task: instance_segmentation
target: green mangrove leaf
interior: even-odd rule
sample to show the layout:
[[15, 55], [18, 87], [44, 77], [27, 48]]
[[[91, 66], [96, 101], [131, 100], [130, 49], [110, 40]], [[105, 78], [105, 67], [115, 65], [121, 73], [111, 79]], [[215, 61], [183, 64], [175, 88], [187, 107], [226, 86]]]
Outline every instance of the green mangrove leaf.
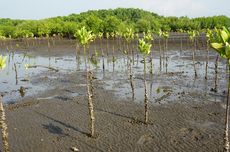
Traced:
[[146, 55], [148, 55], [151, 51], [151, 47], [152, 45], [148, 43], [145, 42], [144, 39], [139, 39], [138, 48], [141, 54]]
[[230, 45], [227, 41], [226, 43], [225, 49], [226, 55], [226, 56], [229, 60], [230, 58]]
[[181, 33], [184, 33], [184, 31], [185, 30], [181, 29], [176, 30]]
[[224, 51], [224, 45], [221, 43], [211, 43], [211, 47], [218, 51], [219, 53], [223, 51]]
[[215, 49], [220, 55], [221, 57], [225, 58], [230, 59], [230, 44], [229, 46], [230, 40], [230, 31], [225, 27], [221, 28], [223, 29], [219, 29], [215, 28], [215, 34], [213, 34], [213, 36], [211, 40], [212, 44], [211, 42], [211, 47]]
[[213, 36], [213, 34], [212, 30], [208, 29], [207, 28], [206, 37], [209, 42], [210, 40]]
[[216, 28], [215, 29], [215, 35], [212, 40], [212, 41], [219, 42], [223, 42], [221, 36], [221, 30]]
[[128, 43], [133, 39], [135, 38], [134, 32], [132, 28], [126, 28], [126, 30], [123, 34], [123, 36]]
[[189, 39], [193, 42], [196, 36], [199, 35], [199, 32], [194, 30], [192, 31], [188, 31]]
[[225, 30], [221, 30], [220, 33], [221, 37], [223, 42], [226, 43], [228, 41], [229, 37], [229, 36]]
[[226, 27], [223, 27], [223, 30], [227, 33], [228, 37], [229, 39], [230, 37], [230, 28], [227, 29]]
[[4, 69], [6, 66], [6, 62], [7, 56], [3, 57], [1, 54], [0, 59], [0, 69]]
[[144, 34], [144, 39], [146, 42], [150, 42], [154, 39], [153, 38], [152, 34], [150, 30], [148, 30], [146, 34], [144, 31], [143, 36]]
[[93, 36], [92, 31], [87, 31], [87, 29], [83, 26], [81, 29], [77, 30], [77, 31], [74, 36], [79, 40], [80, 44], [84, 46], [88, 44], [89, 42], [93, 41], [94, 37], [94, 34]]
[[169, 38], [169, 34], [166, 30], [166, 32], [163, 32], [162, 34], [165, 39]]
[[162, 35], [162, 30], [160, 29], [157, 33], [160, 38]]
[[103, 35], [103, 33], [99, 32], [97, 35], [97, 37], [101, 39]]

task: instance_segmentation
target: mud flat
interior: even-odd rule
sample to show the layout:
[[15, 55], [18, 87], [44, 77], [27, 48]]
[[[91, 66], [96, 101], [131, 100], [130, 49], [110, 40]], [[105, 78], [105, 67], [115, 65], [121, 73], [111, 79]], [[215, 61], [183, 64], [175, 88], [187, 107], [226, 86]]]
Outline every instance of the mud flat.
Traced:
[[[83, 66], [74, 69], [73, 67], [56, 72], [51, 70], [43, 70], [31, 77], [28, 83], [32, 86], [25, 91], [33, 90], [33, 86], [38, 86], [44, 88], [32, 94], [17, 98], [17, 102], [5, 105], [7, 118], [7, 122], [9, 129], [9, 138], [11, 151], [22, 152], [33, 152], [72, 151], [74, 147], [81, 151], [101, 151], [105, 152], [112, 151], [166, 151], [170, 152], [187, 151], [221, 151], [223, 143], [224, 121], [226, 93], [227, 75], [225, 75], [225, 61], [220, 61], [219, 65], [218, 88], [218, 92], [213, 92], [214, 82], [214, 72], [213, 68], [216, 54], [211, 54], [208, 74], [209, 80], [204, 80], [205, 57], [201, 57], [197, 60], [198, 70], [198, 78], [194, 79], [189, 51], [185, 51], [181, 54], [177, 51], [170, 50], [168, 54], [170, 58], [169, 62], [168, 73], [159, 70], [159, 60], [157, 52], [154, 58], [154, 75], [148, 74], [147, 78], [148, 92], [150, 101], [149, 114], [149, 125], [144, 124], [144, 105], [142, 65], [140, 59], [135, 58], [134, 74], [135, 90], [135, 100], [131, 101], [132, 95], [125, 64], [125, 58], [117, 53], [117, 61], [113, 71], [111, 62], [107, 62], [109, 58], [106, 58], [106, 70], [103, 74], [100, 57], [98, 68], [95, 67], [93, 71], [95, 77], [93, 81], [95, 93], [93, 99], [95, 108], [96, 126], [96, 138], [89, 137], [89, 122], [87, 98], [86, 75]], [[69, 61], [76, 65], [74, 47], [70, 45], [64, 45], [58, 49], [57, 54], [53, 51], [49, 52], [44, 51], [40, 54], [36, 52], [37, 48], [28, 53], [37, 56], [50, 56], [66, 61], [67, 56]], [[199, 51], [197, 55], [202, 56], [203, 51]], [[71, 46], [68, 50], [65, 49], [67, 46]], [[51, 65], [56, 66], [55, 62]], [[19, 50], [14, 53], [20, 53]], [[10, 102], [10, 94], [8, 98]]]

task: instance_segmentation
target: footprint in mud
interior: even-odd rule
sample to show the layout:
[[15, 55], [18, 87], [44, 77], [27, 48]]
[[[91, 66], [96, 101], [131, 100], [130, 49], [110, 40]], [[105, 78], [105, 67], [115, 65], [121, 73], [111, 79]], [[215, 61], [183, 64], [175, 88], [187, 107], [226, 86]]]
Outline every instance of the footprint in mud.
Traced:
[[197, 142], [201, 142], [201, 141], [206, 139], [207, 140], [212, 136], [202, 133], [202, 131], [191, 128], [181, 128], [181, 129], [175, 132], [173, 132], [173, 133], [170, 140], [171, 140], [172, 144], [176, 144], [175, 145], [184, 143], [185, 142], [192, 143], [192, 142], [196, 143]]
[[181, 128], [179, 131], [179, 138], [187, 139], [188, 140], [199, 141], [203, 139], [204, 137], [202, 133], [200, 131], [192, 129], [193, 128]]

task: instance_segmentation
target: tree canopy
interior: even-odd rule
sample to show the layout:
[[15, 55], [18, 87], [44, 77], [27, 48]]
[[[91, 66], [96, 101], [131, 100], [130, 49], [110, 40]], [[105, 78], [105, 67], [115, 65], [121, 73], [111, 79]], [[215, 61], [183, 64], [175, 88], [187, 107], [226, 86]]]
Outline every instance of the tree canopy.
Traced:
[[230, 18], [226, 16], [200, 17], [196, 18], [180, 17], [166, 17], [150, 12], [141, 9], [127, 8], [116, 8], [118, 9], [98, 10], [92, 10], [78, 14], [73, 14], [66, 16], [61, 17], [61, 16], [46, 19], [36, 20], [17, 20], [6, 18], [0, 19], [0, 37], [13, 38], [38, 37], [45, 37], [49, 36], [58, 35], [69, 38], [73, 38], [76, 31], [82, 27], [86, 27], [86, 29], [91, 31], [96, 34], [101, 33], [124, 32], [128, 28], [132, 28], [135, 33], [142, 32], [148, 32], [146, 31], [156, 32], [160, 30], [165, 31], [171, 31], [173, 32], [183, 30], [183, 31], [192, 30], [199, 30], [219, 28], [223, 26], [230, 27]]

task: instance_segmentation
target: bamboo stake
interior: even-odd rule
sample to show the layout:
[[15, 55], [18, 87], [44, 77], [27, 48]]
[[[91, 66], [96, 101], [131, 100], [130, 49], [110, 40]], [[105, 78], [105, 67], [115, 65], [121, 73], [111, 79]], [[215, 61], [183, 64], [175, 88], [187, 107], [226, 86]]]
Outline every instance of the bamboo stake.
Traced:
[[0, 98], [0, 126], [2, 134], [2, 139], [4, 152], [8, 152], [10, 151], [9, 149], [8, 134], [7, 129], [6, 118], [5, 111], [3, 105], [3, 100], [1, 95]]
[[148, 98], [147, 91], [146, 76], [146, 58], [144, 58], [144, 93], [145, 91], [144, 96], [145, 110], [145, 116], [144, 114], [145, 118], [145, 124], [149, 123], [148, 122]]
[[229, 126], [228, 128], [229, 118], [229, 109], [230, 93], [230, 63], [229, 65], [230, 61], [229, 59], [228, 64], [228, 69], [229, 77], [228, 82], [229, 80], [228, 85], [228, 92], [227, 97], [226, 110], [225, 125], [224, 141], [224, 150], [225, 152], [229, 152], [229, 147], [230, 149], [229, 142], [228, 132]]

